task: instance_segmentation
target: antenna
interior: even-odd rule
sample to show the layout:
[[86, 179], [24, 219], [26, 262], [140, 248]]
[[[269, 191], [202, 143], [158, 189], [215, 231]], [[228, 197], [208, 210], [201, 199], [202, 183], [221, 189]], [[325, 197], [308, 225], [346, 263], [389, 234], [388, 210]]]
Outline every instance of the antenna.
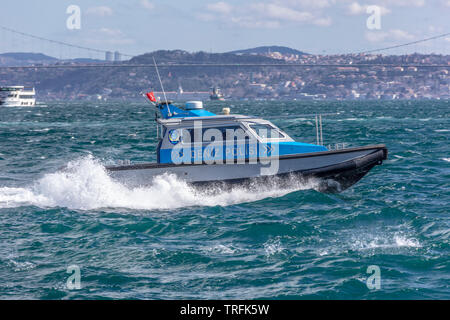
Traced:
[[168, 102], [166, 95], [161, 79], [158, 67], [157, 66], [154, 56], [153, 55], [153, 59], [155, 67], [160, 84], [160, 85], [162, 89], [166, 105], [168, 109], [168, 115], [171, 116], [170, 108]]

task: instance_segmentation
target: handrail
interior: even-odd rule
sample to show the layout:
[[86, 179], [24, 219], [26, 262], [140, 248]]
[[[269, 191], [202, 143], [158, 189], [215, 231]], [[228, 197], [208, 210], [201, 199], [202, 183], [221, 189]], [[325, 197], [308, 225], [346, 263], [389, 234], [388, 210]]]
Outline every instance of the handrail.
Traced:
[[316, 144], [319, 145], [324, 145], [323, 143], [323, 139], [322, 120], [322, 114], [317, 115], [316, 113], [315, 117], [316, 133]]
[[[303, 117], [307, 118], [308, 117], [313, 118], [318, 114], [295, 114], [291, 115], [280, 115], [266, 116], [264, 115], [258, 116], [265, 119], [271, 119], [288, 118], [292, 118]], [[338, 112], [336, 113], [321, 113], [322, 116], [334, 116], [342, 114]]]

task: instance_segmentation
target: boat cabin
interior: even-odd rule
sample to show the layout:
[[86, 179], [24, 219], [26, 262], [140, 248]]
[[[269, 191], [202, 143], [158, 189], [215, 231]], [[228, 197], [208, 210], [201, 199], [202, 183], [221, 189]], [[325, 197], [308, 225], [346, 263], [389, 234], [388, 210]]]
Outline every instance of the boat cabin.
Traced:
[[157, 105], [161, 112], [162, 118], [157, 118], [159, 144], [157, 149], [158, 163], [174, 164], [189, 163], [220, 163], [257, 161], [258, 159], [292, 154], [327, 151], [325, 147], [311, 144], [296, 142], [287, 134], [269, 121], [254, 117], [239, 115], [217, 115], [203, 109], [202, 102], [187, 102], [184, 110], [177, 107], [169, 102]]

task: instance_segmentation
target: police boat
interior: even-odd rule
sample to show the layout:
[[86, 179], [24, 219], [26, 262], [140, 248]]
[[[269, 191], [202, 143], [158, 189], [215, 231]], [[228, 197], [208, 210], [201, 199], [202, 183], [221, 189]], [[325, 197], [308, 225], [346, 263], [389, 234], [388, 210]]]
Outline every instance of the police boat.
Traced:
[[269, 121], [257, 117], [229, 114], [229, 108], [224, 108], [223, 114], [217, 115], [204, 109], [201, 101], [188, 101], [183, 109], [167, 101], [155, 103], [160, 115], [156, 118], [159, 143], [157, 147], [157, 162], [110, 166], [106, 168], [111, 177], [131, 187], [150, 185], [154, 177], [166, 174], [173, 174], [191, 184], [198, 186], [228, 185], [245, 184], [253, 185], [260, 183], [266, 184], [274, 181], [287, 183], [293, 179], [307, 180], [312, 179], [319, 181], [317, 189], [322, 192], [341, 192], [356, 183], [376, 165], [381, 165], [387, 158], [388, 151], [385, 145], [372, 145], [334, 150], [330, 150], [319, 143], [313, 144], [294, 141], [291, 137]]

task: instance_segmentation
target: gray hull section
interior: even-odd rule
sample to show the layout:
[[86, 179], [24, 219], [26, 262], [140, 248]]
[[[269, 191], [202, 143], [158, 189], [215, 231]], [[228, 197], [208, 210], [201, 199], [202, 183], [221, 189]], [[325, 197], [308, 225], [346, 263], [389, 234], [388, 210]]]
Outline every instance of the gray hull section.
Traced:
[[384, 145], [378, 145], [344, 150], [282, 156], [278, 159], [263, 159], [259, 163], [225, 164], [169, 165], [146, 164], [107, 168], [113, 178], [131, 187], [150, 185], [154, 177], [167, 173], [174, 174], [181, 179], [194, 184], [206, 184], [216, 182], [239, 182], [261, 178], [268, 179], [272, 176], [284, 176], [292, 174], [332, 178], [344, 177], [348, 182], [344, 189], [357, 181], [375, 165], [387, 158], [387, 151]]

